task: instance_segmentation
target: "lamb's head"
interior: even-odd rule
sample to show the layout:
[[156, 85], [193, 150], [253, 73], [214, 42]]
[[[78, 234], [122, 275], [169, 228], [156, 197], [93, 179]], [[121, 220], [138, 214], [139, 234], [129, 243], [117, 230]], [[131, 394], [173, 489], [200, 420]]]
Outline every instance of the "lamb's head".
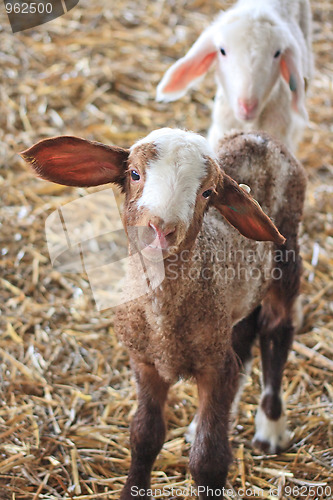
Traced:
[[200, 227], [204, 212], [208, 206], [210, 199], [218, 184], [220, 174], [212, 152], [206, 140], [197, 134], [176, 129], [164, 128], [151, 133], [145, 138], [139, 141], [131, 148], [128, 163], [129, 174], [125, 191], [126, 197], [124, 220], [125, 224], [142, 228], [140, 231], [141, 243], [146, 246], [145, 255], [153, 256], [155, 248], [162, 249], [164, 257], [178, 251], [189, 239], [192, 243]]
[[[286, 57], [287, 43], [280, 25], [273, 22], [273, 20], [265, 16], [255, 17], [244, 14], [230, 18], [229, 22], [224, 21], [220, 28], [216, 25], [215, 44], [221, 49], [217, 55], [217, 76], [236, 117], [240, 120], [251, 121], [257, 118], [263, 109], [280, 75], [281, 68], [285, 63], [283, 57]], [[296, 86], [296, 80], [292, 83]]]
[[304, 77], [302, 67], [302, 58], [300, 50], [286, 23], [270, 11], [264, 10], [260, 7], [244, 9], [235, 8], [222, 13], [212, 25], [206, 29], [184, 57], [171, 66], [164, 76], [157, 89], [157, 100], [168, 101], [178, 99], [201, 77], [205, 74], [215, 60], [217, 64], [217, 80], [223, 91], [236, 118], [242, 121], [252, 121], [256, 119], [263, 109], [280, 76], [286, 80], [290, 88], [293, 108], [306, 118], [307, 114], [304, 103]]
[[270, 220], [251, 197], [220, 169], [206, 140], [197, 134], [176, 129], [161, 129], [153, 132], [138, 142], [129, 150], [105, 145], [73, 137], [59, 137], [43, 140], [22, 154], [23, 158], [31, 164], [42, 178], [65, 185], [88, 186], [103, 184], [111, 182], [120, 186], [125, 193], [123, 220], [125, 228], [130, 236], [135, 233], [134, 241], [147, 258], [154, 260], [162, 255], [164, 259], [171, 254], [192, 246], [200, 229], [205, 212], [210, 206], [214, 206], [244, 235], [255, 240], [267, 240], [283, 243], [284, 239]]

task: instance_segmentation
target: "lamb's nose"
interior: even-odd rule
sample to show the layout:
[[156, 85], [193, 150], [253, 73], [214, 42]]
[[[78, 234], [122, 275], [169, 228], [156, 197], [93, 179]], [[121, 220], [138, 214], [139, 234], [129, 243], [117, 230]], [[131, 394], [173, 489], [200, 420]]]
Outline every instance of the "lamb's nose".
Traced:
[[246, 115], [250, 114], [252, 112], [257, 108], [258, 104], [258, 100], [256, 99], [243, 99], [239, 98], [238, 100], [238, 104], [240, 108], [244, 113]]
[[168, 236], [174, 233], [176, 228], [175, 229], [175, 225], [167, 225], [163, 227], [163, 230], [159, 225], [152, 223], [151, 220], [148, 224], [154, 231], [156, 235], [157, 235], [159, 239], [164, 239]]
[[176, 226], [172, 225], [163, 225], [163, 229], [158, 225], [157, 224], [150, 221], [147, 226], [151, 227], [154, 231], [155, 235], [155, 239], [154, 242], [157, 238], [158, 241], [156, 242], [158, 246], [162, 248], [167, 248], [168, 247], [167, 236], [169, 236], [175, 232], [176, 228]]

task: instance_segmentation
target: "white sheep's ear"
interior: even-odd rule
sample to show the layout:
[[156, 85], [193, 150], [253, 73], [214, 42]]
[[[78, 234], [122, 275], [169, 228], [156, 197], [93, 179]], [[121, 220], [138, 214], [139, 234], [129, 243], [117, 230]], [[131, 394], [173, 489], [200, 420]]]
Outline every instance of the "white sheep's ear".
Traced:
[[23, 159], [32, 166], [36, 174], [43, 179], [63, 185], [83, 187], [95, 186], [110, 183], [115, 183], [124, 188], [129, 150], [124, 149], [114, 146], [108, 146], [103, 144], [82, 139], [77, 137], [67, 136], [60, 136], [43, 140], [33, 146], [20, 154]]
[[159, 101], [165, 101], [167, 102], [175, 100], [181, 97], [186, 93], [187, 89], [193, 86], [208, 70], [216, 57], [217, 50], [213, 42], [211, 27], [204, 31], [185, 56], [178, 61], [168, 69], [158, 86], [156, 99]]
[[250, 239], [258, 241], [271, 241], [277, 244], [281, 245], [285, 242], [285, 238], [281, 235], [276, 227], [267, 215], [263, 211], [257, 202], [241, 187], [230, 177], [223, 172], [216, 189], [211, 198], [212, 205], [215, 206], [231, 225], [233, 225], [241, 234]]
[[292, 94], [292, 103], [293, 109], [297, 112], [306, 120], [308, 120], [308, 115], [305, 106], [305, 79], [301, 67], [301, 59], [300, 54], [296, 54], [296, 49], [293, 47], [285, 50], [281, 57], [280, 66], [281, 74], [288, 84]]

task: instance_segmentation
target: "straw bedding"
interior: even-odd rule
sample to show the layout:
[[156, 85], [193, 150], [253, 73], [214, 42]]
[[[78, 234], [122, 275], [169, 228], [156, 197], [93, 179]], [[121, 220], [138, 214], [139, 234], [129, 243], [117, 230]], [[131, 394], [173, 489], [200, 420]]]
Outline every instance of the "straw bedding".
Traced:
[[[117, 499], [125, 479], [130, 460], [128, 427], [136, 407], [135, 389], [126, 352], [117, 344], [113, 332], [112, 311], [96, 312], [86, 276], [81, 274], [61, 274], [50, 266], [43, 221], [56, 207], [85, 194], [86, 190], [63, 187], [36, 180], [16, 154], [43, 137], [64, 134], [73, 134], [103, 142], [127, 146], [153, 129], [162, 126], [179, 126], [205, 133], [209, 125], [214, 85], [212, 73], [193, 93], [172, 104], [157, 104], [154, 100], [156, 86], [168, 66], [185, 52], [221, 7], [232, 3], [214, 0], [143, 1], [120, 0], [92, 2], [83, 1], [65, 16], [34, 30], [13, 34], [3, 10], [0, 29], [0, 142], [0, 229], [1, 233], [0, 278], [0, 374], [0, 499]], [[236, 493], [243, 487], [250, 488], [244, 498], [333, 498], [333, 341], [333, 244], [332, 87], [333, 12], [329, 0], [312, 0], [316, 73], [308, 95], [310, 122], [298, 154], [308, 173], [308, 189], [301, 241], [304, 264], [303, 290], [305, 321], [291, 352], [284, 381], [290, 426], [294, 433], [292, 446], [280, 456], [261, 456], [251, 448], [255, 415], [260, 393], [260, 365], [257, 349], [252, 373], [231, 431], [234, 460], [228, 477], [229, 497], [237, 498]], [[179, 381], [171, 390], [168, 402], [168, 432], [166, 442], [156, 462], [152, 477], [153, 487], [189, 487], [192, 483], [187, 468], [189, 447], [184, 440], [184, 432], [194, 413], [197, 402], [195, 388], [190, 382]], [[271, 487], [280, 487], [278, 494]]]

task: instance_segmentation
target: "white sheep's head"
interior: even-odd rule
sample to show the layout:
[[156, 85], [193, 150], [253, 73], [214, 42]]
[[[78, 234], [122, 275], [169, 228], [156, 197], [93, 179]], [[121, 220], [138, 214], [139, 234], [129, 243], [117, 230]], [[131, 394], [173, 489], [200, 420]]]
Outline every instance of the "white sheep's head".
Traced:
[[252, 121], [256, 119], [263, 109], [277, 81], [281, 77], [285, 79], [290, 87], [293, 108], [306, 119], [307, 115], [305, 107], [304, 78], [300, 50], [289, 28], [271, 12], [255, 9], [239, 10], [235, 8], [222, 13], [213, 24], [206, 29], [190, 49], [187, 54], [168, 69], [157, 88], [157, 100], [164, 101], [171, 101], [182, 97], [190, 87], [203, 77], [213, 63], [217, 62], [216, 69], [217, 79], [223, 90], [236, 118], [241, 121]]
[[145, 256], [153, 260], [157, 254], [167, 258], [170, 254], [192, 246], [200, 229], [205, 211], [211, 206], [217, 208], [227, 220], [239, 230], [242, 234], [251, 239], [272, 241], [281, 244], [285, 241], [273, 224], [250, 195], [220, 169], [206, 140], [198, 134], [177, 129], [164, 128], [153, 132], [132, 146], [129, 150], [89, 141], [75, 137], [64, 136], [43, 140], [21, 154], [26, 161], [31, 164], [41, 178], [64, 185], [77, 186], [93, 186], [110, 183], [120, 186], [125, 193], [123, 221], [128, 234], [132, 228], [138, 228], [137, 238], [140, 249], [145, 251]]

